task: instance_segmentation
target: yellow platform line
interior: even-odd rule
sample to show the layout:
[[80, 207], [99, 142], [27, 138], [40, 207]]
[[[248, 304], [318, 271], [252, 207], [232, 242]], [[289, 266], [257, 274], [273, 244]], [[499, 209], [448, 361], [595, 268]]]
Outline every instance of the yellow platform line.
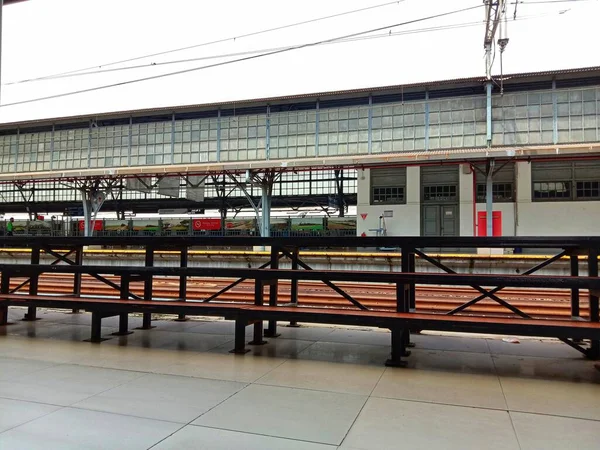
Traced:
[[[514, 260], [518, 261], [533, 260], [547, 260], [555, 255], [533, 255], [513, 254], [485, 255], [487, 254], [429, 253], [431, 258], [454, 259], [495, 260]], [[401, 252], [359, 252], [301, 251], [300, 254], [305, 257], [340, 258], [373, 259], [401, 259]], [[222, 250], [189, 250], [188, 255], [205, 256], [230, 256], [247, 257], [270, 256], [270, 252], [266, 251]], [[125, 255], [144, 255], [146, 251], [133, 249], [86, 249], [83, 254], [94, 255], [112, 255], [116, 256]], [[27, 248], [0, 248], [0, 254], [31, 253], [31, 249]], [[154, 255], [179, 255], [180, 251], [156, 250]], [[581, 254], [580, 259], [584, 261], [588, 257]], [[70, 251], [57, 249], [56, 252], [65, 252]], [[565, 256], [560, 259], [569, 259]]]

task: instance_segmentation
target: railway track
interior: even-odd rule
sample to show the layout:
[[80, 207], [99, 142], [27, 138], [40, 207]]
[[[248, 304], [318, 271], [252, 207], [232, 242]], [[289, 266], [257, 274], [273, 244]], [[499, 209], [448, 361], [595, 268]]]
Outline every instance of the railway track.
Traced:
[[[569, 291], [543, 289], [525, 289], [507, 288], [498, 293], [499, 296], [531, 316], [547, 318], [571, 317]], [[416, 305], [418, 311], [441, 313], [449, 311], [478, 296], [479, 292], [471, 288], [430, 286], [416, 286]], [[368, 308], [383, 310], [395, 310], [395, 285], [346, 283], [336, 284]], [[316, 307], [349, 307], [350, 303], [322, 283], [302, 280], [299, 284], [299, 304]], [[225, 279], [211, 280], [189, 278], [187, 286], [187, 300], [204, 300], [234, 281]], [[46, 274], [40, 277], [38, 292], [42, 294], [72, 294], [73, 276], [61, 274]], [[220, 296], [217, 301], [249, 303], [254, 302], [254, 285], [252, 281], [245, 281]], [[154, 298], [171, 299], [178, 299], [179, 283], [178, 278], [169, 278], [155, 277], [153, 285]], [[82, 295], [119, 296], [117, 290], [85, 274], [82, 278]], [[509, 310], [489, 299], [485, 299], [467, 309], [464, 313], [494, 315], [510, 315]], [[280, 281], [278, 303], [285, 304], [291, 301], [290, 282]], [[130, 291], [139, 296], [143, 296], [143, 282], [131, 282]], [[586, 317], [588, 313], [587, 293], [581, 292], [581, 315]], [[26, 280], [15, 278], [11, 280], [11, 290]], [[119, 285], [119, 277], [108, 276], [108, 279]], [[22, 291], [27, 292], [28, 286], [23, 286]]]

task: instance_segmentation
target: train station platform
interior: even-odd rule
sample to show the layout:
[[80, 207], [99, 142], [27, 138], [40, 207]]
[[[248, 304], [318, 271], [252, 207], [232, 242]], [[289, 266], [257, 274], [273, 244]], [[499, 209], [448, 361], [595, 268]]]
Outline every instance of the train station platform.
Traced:
[[[207, 320], [175, 322], [163, 317], [153, 322], [157, 328], [111, 339], [100, 345], [82, 342], [88, 335], [91, 315], [39, 310], [40, 322], [20, 322], [23, 312], [19, 307], [9, 309], [12, 325], [0, 327], [3, 343], [0, 347], [0, 448], [12, 450], [106, 448], [133, 449], [170, 449], [193, 448], [220, 449], [396, 449], [400, 445], [417, 449], [597, 449], [600, 420], [600, 373], [575, 350], [551, 340], [517, 338], [519, 343], [506, 342], [502, 338], [418, 335], [406, 369], [386, 368], [380, 364], [389, 354], [389, 333], [348, 327], [303, 326], [299, 328], [280, 327], [281, 336], [241, 357], [228, 354], [233, 338], [233, 323]], [[104, 320], [103, 336], [118, 330], [115, 318]], [[142, 318], [130, 317], [135, 327]]]

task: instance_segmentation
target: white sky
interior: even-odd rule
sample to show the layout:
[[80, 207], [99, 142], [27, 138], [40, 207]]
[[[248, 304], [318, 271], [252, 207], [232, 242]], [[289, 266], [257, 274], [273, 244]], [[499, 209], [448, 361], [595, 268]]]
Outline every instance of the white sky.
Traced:
[[[103, 64], [119, 60], [201, 43], [383, 3], [387, 0], [39, 0], [4, 7], [1, 105], [224, 61], [217, 59], [37, 82], [6, 85], [11, 82]], [[99, 112], [235, 100], [484, 75], [483, 42], [484, 25], [320, 46], [126, 86], [22, 105], [0, 107], [0, 123]], [[597, 51], [597, 19], [600, 15], [600, 0], [547, 4], [518, 4], [518, 18], [537, 17], [508, 23], [510, 42], [504, 55], [504, 73], [523, 72], [600, 65], [600, 57]], [[325, 21], [133, 62], [124, 65], [153, 63], [312, 42], [481, 4], [482, 0], [405, 0], [400, 3]], [[484, 20], [484, 10], [480, 9], [398, 28], [392, 32]], [[500, 71], [498, 54], [493, 72]], [[510, 18], [514, 7], [511, 3], [509, 10]]]

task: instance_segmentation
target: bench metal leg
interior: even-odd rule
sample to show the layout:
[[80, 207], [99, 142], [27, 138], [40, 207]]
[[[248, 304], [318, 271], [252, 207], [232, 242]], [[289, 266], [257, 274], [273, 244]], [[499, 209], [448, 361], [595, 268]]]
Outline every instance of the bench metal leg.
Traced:
[[[599, 297], [595, 291], [590, 291], [589, 298], [590, 322], [600, 322], [600, 301]], [[588, 276], [593, 277], [598, 277], [599, 273], [598, 264], [599, 249], [595, 248], [590, 249], [588, 259]], [[587, 357], [591, 359], [600, 359], [600, 340], [593, 339], [590, 343], [590, 347], [587, 353]]]
[[119, 331], [114, 333], [112, 333], [112, 335], [119, 336], [128, 335], [133, 333], [133, 331], [129, 331], [128, 326], [128, 314], [126, 313], [123, 313], [119, 314]]
[[101, 338], [101, 321], [103, 317], [101, 313], [97, 312], [92, 312], [91, 332], [91, 336], [86, 342], [98, 343], [109, 339]]
[[405, 346], [406, 338], [406, 334], [404, 330], [397, 328], [391, 330], [391, 354], [390, 358], [386, 361], [385, 365], [389, 367], [406, 367], [407, 362], [402, 360], [402, 356], [407, 356]]
[[[253, 326], [254, 330], [253, 335], [253, 339], [247, 344], [252, 345], [263, 345], [268, 343], [268, 341], [264, 340], [263, 339], [263, 322], [261, 319], [260, 321], [256, 321]], [[265, 332], [265, 336], [267, 335]]]
[[[263, 345], [268, 342], [263, 340], [263, 320], [258, 320], [254, 322], [254, 328], [253, 339], [249, 343], [249, 345]], [[255, 282], [255, 305], [262, 305], [264, 300], [263, 281], [256, 279]]]
[[245, 348], [245, 329], [247, 324], [246, 320], [241, 318], [237, 318], [235, 322], [235, 347], [229, 352], [236, 354], [245, 354], [251, 350]]
[[[276, 308], [277, 307], [278, 291], [278, 278], [271, 281], [269, 288], [269, 306]], [[275, 338], [281, 336], [277, 332], [277, 320], [268, 320], [268, 328], [265, 330], [264, 335], [266, 337]], [[278, 247], [272, 247], [271, 252], [271, 269], [279, 269], [279, 255], [280, 251]]]
[[22, 321], [34, 321], [41, 320], [41, 318], [37, 317], [37, 308], [35, 307], [28, 307], [28, 309], [23, 318]]
[[[39, 274], [35, 274], [30, 276], [29, 285], [29, 295], [38, 295], [39, 278]], [[24, 316], [22, 320], [25, 321], [33, 321], [40, 320], [37, 316], [37, 307], [30, 306]], [[40, 265], [40, 247], [33, 247], [31, 253], [31, 265]]]
[[9, 304], [5, 303], [4, 304], [0, 304], [0, 326], [3, 325], [8, 325], [8, 305]]

